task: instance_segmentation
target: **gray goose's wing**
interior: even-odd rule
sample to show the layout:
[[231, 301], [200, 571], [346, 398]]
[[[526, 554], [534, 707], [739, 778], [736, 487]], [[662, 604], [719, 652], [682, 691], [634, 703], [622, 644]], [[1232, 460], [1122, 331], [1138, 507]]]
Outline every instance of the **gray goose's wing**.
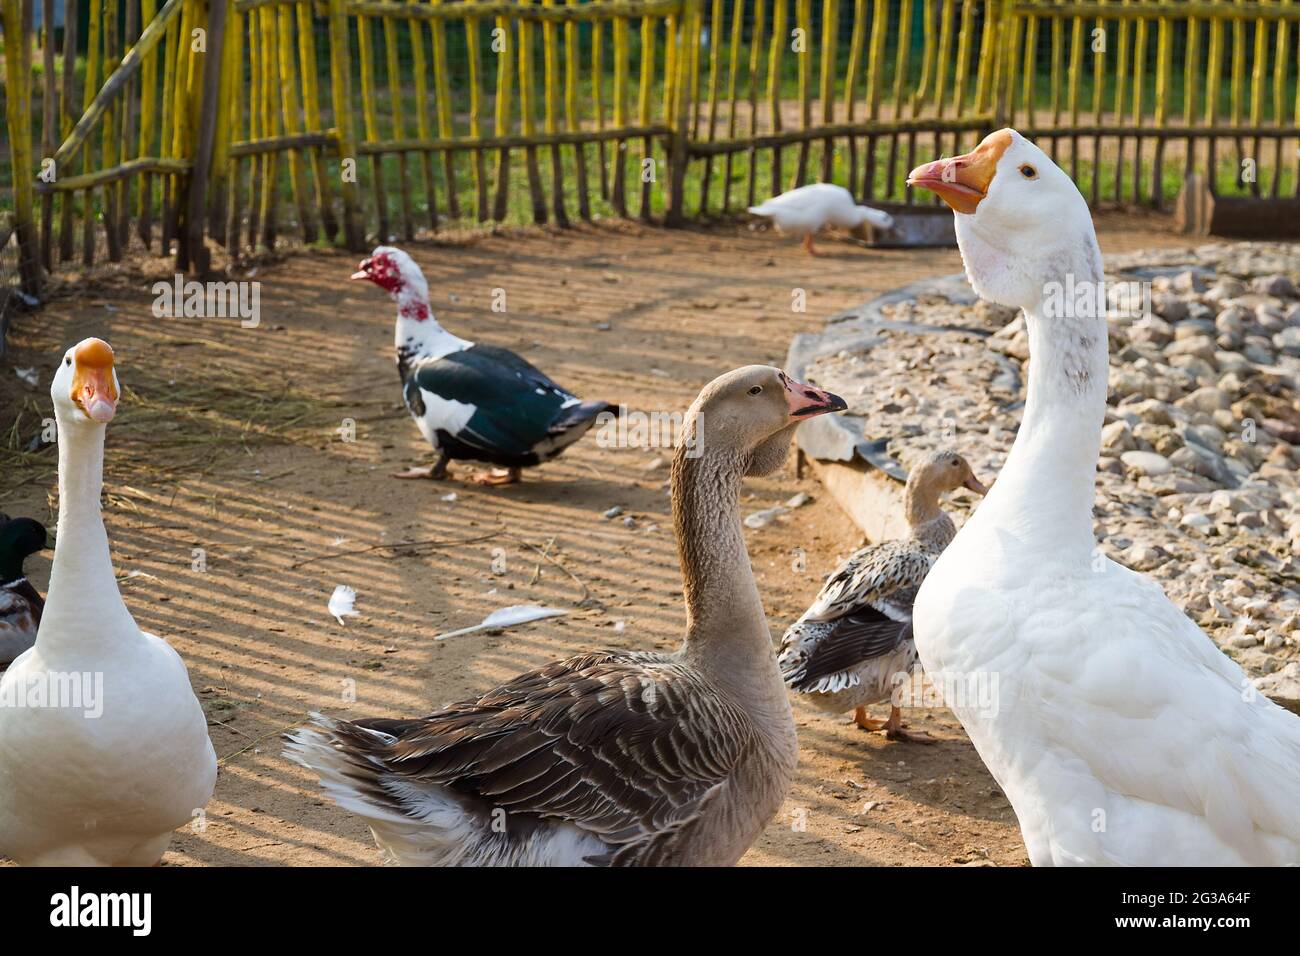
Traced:
[[716, 793], [751, 744], [749, 721], [741, 711], [693, 672], [671, 659], [653, 654], [606, 653], [581, 655], [521, 676], [475, 700], [455, 704], [420, 720], [328, 721], [335, 748], [347, 761], [347, 776], [365, 799], [410, 817], [415, 815], [419, 789], [441, 787], [505, 812], [570, 823], [618, 849], [591, 862], [609, 864], [664, 862], [703, 806]]

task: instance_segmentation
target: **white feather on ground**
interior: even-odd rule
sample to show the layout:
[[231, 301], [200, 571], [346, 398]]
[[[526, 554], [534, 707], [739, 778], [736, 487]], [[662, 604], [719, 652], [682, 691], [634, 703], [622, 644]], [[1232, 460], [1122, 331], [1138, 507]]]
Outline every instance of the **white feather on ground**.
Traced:
[[360, 615], [354, 608], [356, 597], [356, 590], [346, 585], [337, 585], [328, 602], [328, 612], [335, 617], [340, 625], [345, 625], [344, 617]]
[[443, 640], [452, 636], [457, 636], [483, 630], [505, 628], [543, 619], [568, 614], [565, 610], [545, 607], [537, 605], [516, 605], [499, 609], [491, 613], [476, 625], [448, 632], [437, 636], [435, 640]]

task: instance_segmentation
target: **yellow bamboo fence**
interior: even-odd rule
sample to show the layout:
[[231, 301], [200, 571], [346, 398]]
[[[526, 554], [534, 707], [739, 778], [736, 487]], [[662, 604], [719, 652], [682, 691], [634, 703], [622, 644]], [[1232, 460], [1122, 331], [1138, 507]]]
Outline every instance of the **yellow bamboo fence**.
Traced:
[[214, 243], [235, 257], [284, 242], [339, 243], [358, 250], [378, 240], [409, 239], [461, 222], [525, 219], [563, 224], [604, 214], [682, 221], [732, 213], [775, 192], [813, 180], [838, 181], [866, 200], [912, 203], [905, 172], [922, 160], [970, 148], [988, 130], [1011, 124], [1037, 140], [1072, 174], [1092, 203], [1166, 204], [1190, 171], [1204, 172], [1213, 188], [1267, 197], [1300, 195], [1300, 0], [350, 0], [2, 0], [6, 131], [11, 188], [0, 196], [0, 237], [19, 248], [22, 284], [31, 294], [58, 264], [119, 260], [134, 247], [176, 253], [181, 268], [205, 269]]

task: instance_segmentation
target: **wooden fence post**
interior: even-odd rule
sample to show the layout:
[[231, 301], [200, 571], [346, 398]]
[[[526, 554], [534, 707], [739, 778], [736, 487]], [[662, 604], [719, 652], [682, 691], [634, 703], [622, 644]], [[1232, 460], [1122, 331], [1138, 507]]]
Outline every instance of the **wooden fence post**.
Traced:
[[[350, 92], [350, 72], [349, 33], [343, 0], [328, 0], [330, 51], [331, 86], [334, 116], [338, 131], [338, 151], [341, 165], [350, 160], [354, 163], [354, 177], [357, 160], [353, 122], [353, 110]], [[358, 218], [359, 208], [355, 177], [350, 182], [346, 176], [341, 176], [340, 188], [343, 204], [343, 221], [344, 237], [347, 248], [355, 253], [365, 251], [365, 235]]]
[[34, 297], [39, 296], [41, 283], [40, 246], [34, 215], [34, 170], [32, 162], [31, 77], [31, 58], [30, 35], [23, 11], [23, 0], [0, 0], [0, 15], [3, 21], [5, 54], [6, 106], [14, 200], [14, 228], [19, 250], [19, 272], [22, 292]]
[[1011, 0], [1001, 0], [998, 11], [995, 38], [1000, 55], [995, 58], [993, 82], [993, 116], [992, 131], [1007, 126], [1010, 107], [1014, 94], [1012, 86], [1015, 73], [1015, 60], [1017, 52], [1015, 48], [1014, 14]]
[[691, 128], [690, 118], [693, 105], [690, 77], [693, 45], [698, 43], [702, 0], [684, 0], [678, 22], [675, 65], [677, 72], [674, 83], [675, 109], [669, 148], [669, 175], [670, 189], [664, 224], [679, 227], [685, 223], [684, 206], [684, 184], [690, 160], [689, 143]]
[[177, 267], [183, 271], [190, 269], [199, 275], [207, 274], [210, 266], [210, 255], [205, 245], [207, 194], [213, 159], [213, 150], [218, 116], [227, 0], [209, 0], [206, 45], [204, 52], [198, 131], [194, 150], [192, 171], [188, 179], [185, 221], [185, 234], [178, 243]]

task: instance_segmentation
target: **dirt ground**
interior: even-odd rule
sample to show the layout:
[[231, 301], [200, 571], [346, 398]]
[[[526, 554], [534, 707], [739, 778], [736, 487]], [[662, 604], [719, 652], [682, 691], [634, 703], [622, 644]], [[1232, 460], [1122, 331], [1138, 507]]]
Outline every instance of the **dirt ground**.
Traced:
[[[7, 367], [0, 378], [0, 433], [27, 441], [49, 410], [48, 383], [64, 347], [90, 334], [112, 342], [126, 395], [109, 433], [105, 513], [123, 594], [141, 627], [166, 637], [181, 652], [209, 719], [221, 772], [205, 825], [180, 831], [164, 861], [169, 865], [374, 865], [378, 854], [360, 820], [322, 800], [309, 773], [281, 759], [278, 735], [315, 710], [341, 716], [422, 714], [557, 658], [598, 647], [673, 649], [683, 626], [679, 576], [660, 452], [600, 447], [592, 435], [512, 488], [392, 480], [388, 473], [427, 459], [422, 441], [401, 405], [392, 355], [393, 305], [373, 286], [346, 282], [357, 257], [335, 252], [309, 252], [259, 267], [261, 326], [244, 330], [235, 320], [155, 319], [149, 280], [136, 273], [73, 289], [37, 315], [18, 318], [6, 366], [37, 368], [40, 385], [30, 389]], [[649, 410], [683, 410], [704, 382], [737, 365], [781, 362], [792, 334], [817, 328], [827, 315], [908, 282], [961, 269], [956, 250], [880, 251], [833, 239], [811, 260], [795, 242], [739, 226], [684, 232], [608, 222], [561, 232], [529, 230], [408, 247], [428, 277], [433, 308], [444, 325], [463, 336], [515, 349], [579, 394]], [[802, 759], [792, 793], [743, 862], [756, 865], [1015, 865], [1027, 862], [1013, 814], [955, 720], [945, 710], [913, 711], [910, 724], [941, 739], [934, 747], [890, 742], [796, 701]], [[837, 563], [862, 537], [810, 477], [796, 481], [792, 465], [783, 476], [747, 483], [741, 504], [747, 514], [806, 490], [815, 500], [775, 524], [746, 534], [775, 640]], [[50, 448], [0, 473], [0, 510], [55, 520], [54, 452]], [[498, 606], [531, 602], [567, 608], [569, 615], [507, 631], [433, 640], [434, 634], [475, 623]], [[1112, 216], [1098, 221], [1105, 251], [1184, 244], [1163, 220]], [[354, 586], [360, 615], [341, 627], [325, 609], [337, 584]], [[32, 578], [44, 589], [48, 555], [29, 561]], [[807, 290], [807, 312], [791, 312], [795, 288]], [[490, 311], [494, 288], [505, 290], [507, 312]], [[796, 547], [808, 552], [803, 573], [793, 570]], [[602, 517], [616, 505], [631, 519]], [[357, 440], [343, 441], [349, 418]]]

